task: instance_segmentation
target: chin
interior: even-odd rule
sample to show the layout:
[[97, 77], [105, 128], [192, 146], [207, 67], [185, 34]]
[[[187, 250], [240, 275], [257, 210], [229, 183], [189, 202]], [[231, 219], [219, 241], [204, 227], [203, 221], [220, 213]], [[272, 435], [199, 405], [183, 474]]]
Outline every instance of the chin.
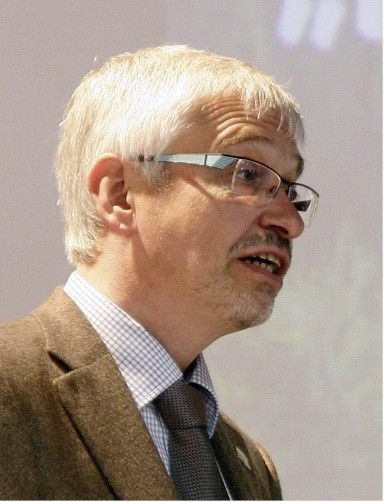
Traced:
[[260, 325], [268, 320], [272, 313], [274, 304], [274, 299], [267, 295], [255, 298], [250, 298], [247, 294], [247, 297], [241, 297], [227, 309], [227, 317], [229, 312], [229, 320], [233, 325], [235, 331], [237, 331]]
[[237, 315], [233, 316], [231, 320], [234, 326], [234, 331], [238, 331], [242, 330], [261, 325], [268, 320], [272, 312], [262, 315], [258, 313], [252, 316], [251, 312], [247, 315]]

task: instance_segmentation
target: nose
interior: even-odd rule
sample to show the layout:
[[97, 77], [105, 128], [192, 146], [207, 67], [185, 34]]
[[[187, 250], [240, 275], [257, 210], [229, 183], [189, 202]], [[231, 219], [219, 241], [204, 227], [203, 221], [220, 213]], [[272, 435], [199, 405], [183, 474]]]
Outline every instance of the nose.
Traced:
[[293, 239], [299, 237], [302, 233], [304, 229], [304, 223], [299, 213], [289, 199], [284, 191], [280, 190], [273, 200], [264, 206], [263, 210], [259, 218], [259, 224], [262, 229], [277, 231], [281, 236], [287, 239]]

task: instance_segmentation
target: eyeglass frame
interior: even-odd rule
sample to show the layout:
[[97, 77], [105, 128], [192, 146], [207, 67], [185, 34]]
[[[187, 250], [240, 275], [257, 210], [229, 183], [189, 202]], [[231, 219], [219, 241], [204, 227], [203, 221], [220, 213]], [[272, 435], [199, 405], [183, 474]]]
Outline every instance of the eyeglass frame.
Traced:
[[[281, 186], [285, 186], [284, 192], [288, 195], [289, 187], [296, 186], [304, 187], [313, 194], [313, 202], [314, 206], [310, 217], [307, 224], [302, 217], [305, 227], [309, 227], [316, 212], [319, 195], [314, 189], [305, 184], [289, 181], [284, 178], [271, 167], [261, 162], [245, 157], [240, 157], [231, 155], [215, 153], [201, 153], [197, 154], [189, 153], [184, 154], [162, 154], [151, 156], [140, 156], [139, 160], [142, 161], [146, 160], [150, 161], [172, 163], [180, 163], [211, 167], [223, 170], [234, 161], [245, 160], [261, 166], [272, 172], [277, 177], [279, 181], [278, 187], [273, 195], [266, 203], [267, 203], [274, 199], [279, 191]], [[300, 211], [295, 208], [299, 214], [300, 216]]]

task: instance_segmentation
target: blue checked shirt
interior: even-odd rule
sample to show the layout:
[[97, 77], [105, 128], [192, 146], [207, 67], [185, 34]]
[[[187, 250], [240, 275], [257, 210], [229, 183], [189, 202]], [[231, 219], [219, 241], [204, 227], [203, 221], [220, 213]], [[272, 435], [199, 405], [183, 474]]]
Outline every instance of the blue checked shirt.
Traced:
[[[176, 363], [158, 341], [153, 337], [136, 321], [120, 308], [97, 291], [75, 271], [70, 276], [64, 288], [66, 293], [77, 305], [102, 339], [112, 355], [128, 387], [157, 448], [164, 464], [169, 474], [168, 431], [166, 426], [153, 404], [153, 400], [183, 375]], [[208, 434], [212, 438], [218, 418], [218, 404], [215, 392], [203, 356], [199, 354], [194, 369], [188, 377], [188, 381], [198, 384], [202, 387], [208, 416]]]

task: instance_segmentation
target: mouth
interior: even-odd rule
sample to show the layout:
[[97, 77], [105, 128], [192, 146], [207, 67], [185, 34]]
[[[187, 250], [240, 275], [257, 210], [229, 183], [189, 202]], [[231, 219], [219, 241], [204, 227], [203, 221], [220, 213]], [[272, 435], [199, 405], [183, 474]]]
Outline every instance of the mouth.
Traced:
[[289, 264], [289, 259], [284, 253], [270, 250], [271, 251], [262, 251], [248, 252], [236, 258], [256, 271], [267, 273], [281, 280], [287, 271]]
[[258, 255], [254, 255], [240, 258], [241, 261], [248, 264], [257, 266], [273, 274], [277, 273], [281, 267], [281, 263], [279, 259], [269, 254], [262, 254]]

